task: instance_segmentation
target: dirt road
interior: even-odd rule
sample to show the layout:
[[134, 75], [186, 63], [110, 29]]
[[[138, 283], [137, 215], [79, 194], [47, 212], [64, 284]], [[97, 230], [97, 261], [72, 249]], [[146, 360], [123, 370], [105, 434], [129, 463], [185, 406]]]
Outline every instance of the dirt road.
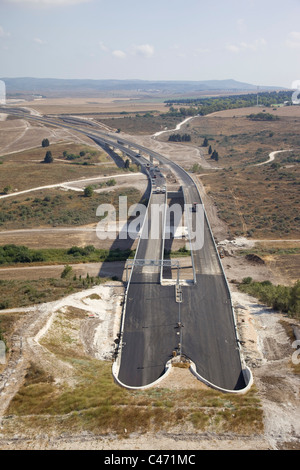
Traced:
[[[65, 266], [66, 265], [49, 265], [45, 266], [40, 266], [0, 268], [0, 279], [7, 280], [25, 280], [23, 279], [32, 280], [46, 278], [59, 278]], [[118, 278], [122, 280], [125, 262], [110, 262], [102, 263], [69, 264], [72, 268], [74, 275], [85, 277], [88, 273], [91, 276], [98, 276], [100, 272], [102, 277], [107, 277], [118, 276]]]

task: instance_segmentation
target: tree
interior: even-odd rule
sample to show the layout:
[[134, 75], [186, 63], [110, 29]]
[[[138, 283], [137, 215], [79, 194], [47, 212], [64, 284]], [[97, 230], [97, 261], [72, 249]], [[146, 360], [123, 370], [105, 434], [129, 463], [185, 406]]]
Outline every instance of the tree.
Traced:
[[3, 193], [4, 194], [8, 194], [12, 191], [12, 187], [13, 186], [9, 185], [5, 187], [4, 186]]
[[84, 190], [84, 196], [87, 197], [92, 197], [94, 191], [92, 186], [87, 186]]
[[183, 134], [181, 140], [184, 142], [190, 142], [191, 140], [191, 135], [189, 134]]
[[47, 151], [44, 159], [44, 163], [51, 163], [53, 162], [53, 158], [52, 153], [51, 151]]
[[198, 172], [202, 171], [202, 167], [198, 164], [200, 163], [194, 163], [191, 169], [192, 172], [195, 173], [200, 173]]
[[203, 142], [202, 146], [205, 147], [209, 146], [208, 145], [208, 140], [206, 136], [203, 141]]
[[212, 148], [210, 144], [208, 151], [208, 154], [211, 155], [212, 153]]
[[48, 147], [50, 144], [48, 139], [46, 138], [42, 140], [42, 147]]
[[210, 158], [215, 160], [216, 161], [220, 160], [219, 159], [219, 156], [217, 151], [215, 150], [214, 149], [213, 153], [212, 153]]
[[61, 278], [63, 279], [71, 275], [72, 271], [72, 267], [68, 265], [67, 264], [61, 274]]
[[290, 294], [290, 302], [289, 309], [292, 314], [296, 316], [300, 314], [300, 281], [298, 280], [292, 288]]

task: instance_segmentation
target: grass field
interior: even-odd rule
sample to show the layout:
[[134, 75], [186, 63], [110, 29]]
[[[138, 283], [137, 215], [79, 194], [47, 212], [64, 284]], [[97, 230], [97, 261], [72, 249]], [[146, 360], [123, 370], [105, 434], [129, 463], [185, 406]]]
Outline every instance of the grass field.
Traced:
[[99, 361], [87, 356], [79, 340], [79, 336], [82, 322], [87, 321], [85, 312], [75, 308], [70, 308], [59, 311], [50, 328], [41, 341], [44, 351], [48, 351], [51, 362], [58, 364], [64, 363], [64, 369], [69, 372], [56, 384], [56, 369], [51, 373], [32, 359], [28, 367], [23, 384], [11, 402], [6, 414], [14, 419], [5, 421], [6, 431], [17, 418], [19, 431], [24, 426], [38, 432], [56, 433], [89, 431], [101, 434], [115, 433], [123, 435], [125, 428], [127, 433], [163, 430], [170, 432], [171, 428], [183, 430], [188, 429], [193, 432], [230, 432], [244, 435], [248, 433], [258, 434], [263, 430], [262, 410], [254, 388], [245, 395], [238, 396], [222, 394], [213, 390], [201, 387], [190, 389], [184, 387], [174, 390], [162, 387], [138, 391], [130, 391], [116, 385], [112, 377], [110, 361]]
[[[71, 275], [64, 278], [54, 278], [25, 281], [13, 280], [0, 280], [0, 310], [11, 308], [19, 308], [41, 303], [54, 301], [72, 293], [105, 282], [106, 278], [95, 277], [75, 278]], [[5, 332], [7, 331], [6, 322], [10, 320], [10, 314], [0, 314], [1, 327]]]
[[[8, 414], [17, 416], [21, 427], [25, 424], [33, 428], [50, 431], [54, 428], [60, 432], [76, 432], [86, 430], [99, 433], [116, 433], [124, 435], [125, 428], [128, 433], [137, 432], [143, 433], [154, 430], [169, 430], [173, 427], [185, 427], [189, 425], [194, 431], [229, 432], [240, 434], [259, 433], [262, 429], [262, 412], [254, 390], [245, 396], [227, 396], [211, 390], [194, 390], [184, 389], [176, 391], [163, 388], [137, 392], [122, 389], [113, 382], [110, 364], [89, 359], [79, 354], [70, 356], [71, 350], [69, 346], [69, 358], [64, 354], [64, 358], [73, 368], [76, 375], [76, 385], [72, 387], [64, 385], [58, 390], [54, 383], [54, 379], [33, 363], [28, 370], [24, 384], [10, 404]], [[59, 348], [57, 343], [45, 340], [42, 345], [59, 354]]]
[[267, 242], [262, 242], [256, 243], [256, 246], [250, 250], [242, 250], [242, 254], [245, 255], [249, 253], [254, 253], [261, 257], [267, 263], [270, 268], [278, 273], [285, 284], [294, 284], [300, 277], [300, 241], [297, 242], [293, 241], [289, 242], [284, 239], [281, 243]]
[[112, 204], [118, 210], [119, 196], [127, 196], [128, 206], [141, 201], [142, 194], [136, 188], [125, 188], [123, 189], [115, 189], [108, 192], [94, 193], [92, 197], [85, 197], [82, 192], [64, 192], [58, 189], [48, 189], [41, 191], [37, 191], [31, 194], [20, 195], [13, 198], [4, 199], [0, 200], [0, 226], [2, 230], [26, 228], [57, 226], [77, 226], [90, 224], [99, 222], [99, 217], [96, 217], [96, 210], [100, 204]]
[[158, 131], [175, 128], [177, 124], [183, 120], [181, 117], [165, 116], [155, 113], [151, 113], [147, 112], [149, 113], [133, 114], [129, 116], [123, 115], [119, 115], [115, 117], [107, 117], [96, 116], [95, 119], [115, 129], [119, 129], [123, 132], [128, 134], [137, 135], [152, 134]]
[[[222, 115], [222, 113], [217, 113], [213, 116], [208, 116], [196, 118], [187, 125], [182, 132], [188, 132], [191, 136], [191, 143], [186, 145], [202, 146], [204, 138], [207, 137], [210, 146], [219, 153], [219, 160], [217, 166], [225, 168], [231, 167], [241, 167], [250, 164], [260, 163], [267, 160], [270, 152], [277, 150], [291, 148], [300, 148], [300, 116], [278, 114], [279, 119], [275, 121], [255, 121], [248, 119], [245, 115], [239, 116], [234, 116]], [[248, 108], [247, 115], [254, 112], [258, 112], [257, 108]], [[208, 159], [214, 166], [214, 161], [212, 161], [207, 153], [208, 147], [205, 151]], [[165, 141], [169, 138], [166, 134], [160, 138]], [[276, 117], [277, 111], [272, 111]]]
[[[271, 164], [258, 167], [249, 166], [236, 169], [229, 169], [222, 171], [206, 172], [201, 178], [207, 192], [216, 203], [219, 217], [227, 223], [232, 236], [249, 236], [255, 238], [295, 238], [300, 238], [299, 217], [299, 184], [300, 168], [299, 163], [282, 164], [278, 167]], [[286, 157], [277, 157], [279, 162]]]
[[[4, 156], [0, 158], [0, 191], [8, 187], [12, 190], [17, 190], [19, 191], [45, 185], [56, 184], [62, 182], [79, 179], [85, 177], [101, 176], [107, 174], [116, 174], [124, 171], [117, 167], [108, 155], [103, 151], [84, 145], [61, 143], [63, 144], [54, 144], [44, 148], [40, 147]], [[50, 150], [54, 159], [52, 163], [47, 164], [43, 163], [45, 155], [48, 150]], [[70, 156], [74, 156], [73, 160], [64, 157], [63, 152], [65, 152]], [[85, 155], [81, 157], [79, 152], [85, 152]]]
[[150, 110], [166, 111], [165, 104], [163, 103], [163, 99], [143, 99], [143, 96], [139, 97], [135, 93], [131, 100], [126, 94], [124, 97], [119, 96], [118, 98], [106, 97], [80, 97], [76, 98], [72, 97], [68, 98], [52, 98], [32, 101], [27, 102], [26, 105], [43, 114], [83, 114], [109, 113], [114, 112], [118, 113], [123, 112], [144, 113]]
[[[82, 329], [84, 324], [92, 329], [93, 319], [87, 318], [87, 312], [76, 307], [59, 308], [46, 334], [40, 340], [44, 353], [37, 359], [33, 358], [29, 361], [24, 380], [5, 413], [2, 432], [13, 433], [17, 422], [19, 434], [29, 429], [34, 433], [73, 433], [88, 431], [105, 435], [137, 432], [144, 433], [158, 430], [169, 432], [197, 432], [232, 433], [237, 435], [260, 434], [263, 429], [263, 414], [260, 401], [254, 386], [246, 395], [229, 395], [207, 388], [195, 379], [194, 387], [183, 386], [173, 389], [162, 386], [148, 390], [132, 391], [120, 387], [114, 382], [111, 371], [111, 361], [99, 361], [86, 354], [82, 342]], [[90, 278], [75, 279], [70, 275], [62, 279], [47, 279], [35, 281], [0, 281], [0, 295], [4, 302], [6, 293], [17, 293], [11, 306], [19, 307], [52, 300], [94, 285], [95, 279]], [[17, 311], [0, 314], [2, 334], [10, 348], [10, 338], [21, 321], [26, 321], [26, 313]], [[98, 294], [92, 294], [99, 300]]]

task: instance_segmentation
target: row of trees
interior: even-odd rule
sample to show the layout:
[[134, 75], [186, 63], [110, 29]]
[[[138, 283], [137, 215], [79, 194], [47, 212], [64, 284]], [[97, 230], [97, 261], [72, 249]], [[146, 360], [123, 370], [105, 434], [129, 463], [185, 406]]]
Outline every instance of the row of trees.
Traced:
[[207, 137], [205, 137], [203, 141], [202, 147], [207, 147], [209, 146], [208, 150], [208, 154], [212, 156], [210, 158], [215, 160], [216, 161], [220, 160], [219, 159], [219, 155], [217, 151], [216, 150], [212, 150], [212, 148], [208, 141]]
[[270, 121], [279, 120], [279, 117], [274, 115], [275, 114], [260, 112], [262, 113], [252, 114], [248, 115], [247, 118], [251, 120], [260, 121]]
[[[53, 158], [52, 153], [50, 150], [46, 152], [44, 159], [44, 163], [52, 163], [54, 159]], [[42, 147], [45, 148], [50, 146], [50, 143], [48, 138], [44, 138], [42, 141]]]
[[168, 113], [160, 115], [163, 116], [183, 117], [195, 116], [199, 113], [198, 109], [193, 107], [186, 108], [186, 107], [175, 108], [172, 106], [171, 106]]
[[170, 135], [168, 140], [170, 141], [179, 142], [190, 142], [191, 140], [191, 135], [189, 134], [184, 134], [182, 135], [178, 133], [179, 134], [174, 134]]
[[[259, 105], [267, 107], [277, 104], [282, 104], [286, 102], [290, 102], [292, 98], [292, 92], [288, 91], [280, 91], [278, 92], [271, 92], [253, 93], [238, 95], [218, 97], [208, 98], [199, 98], [177, 99], [169, 100], [165, 101], [166, 106], [170, 106], [169, 114], [173, 115], [192, 116], [199, 114], [204, 115], [222, 110], [256, 106], [258, 101]], [[175, 104], [189, 106], [187, 107], [174, 108]]]

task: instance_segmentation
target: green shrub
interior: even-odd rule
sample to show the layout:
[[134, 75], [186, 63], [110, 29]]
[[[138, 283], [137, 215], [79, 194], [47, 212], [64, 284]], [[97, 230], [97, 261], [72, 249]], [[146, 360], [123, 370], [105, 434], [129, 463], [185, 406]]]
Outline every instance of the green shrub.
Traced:
[[72, 267], [68, 265], [67, 264], [61, 274], [61, 278], [63, 279], [69, 276], [72, 272]]
[[260, 301], [273, 309], [287, 314], [292, 317], [300, 318], [300, 279], [292, 286], [274, 285], [269, 281], [256, 282], [249, 278], [244, 278], [239, 287], [241, 291], [245, 292], [255, 297]]

